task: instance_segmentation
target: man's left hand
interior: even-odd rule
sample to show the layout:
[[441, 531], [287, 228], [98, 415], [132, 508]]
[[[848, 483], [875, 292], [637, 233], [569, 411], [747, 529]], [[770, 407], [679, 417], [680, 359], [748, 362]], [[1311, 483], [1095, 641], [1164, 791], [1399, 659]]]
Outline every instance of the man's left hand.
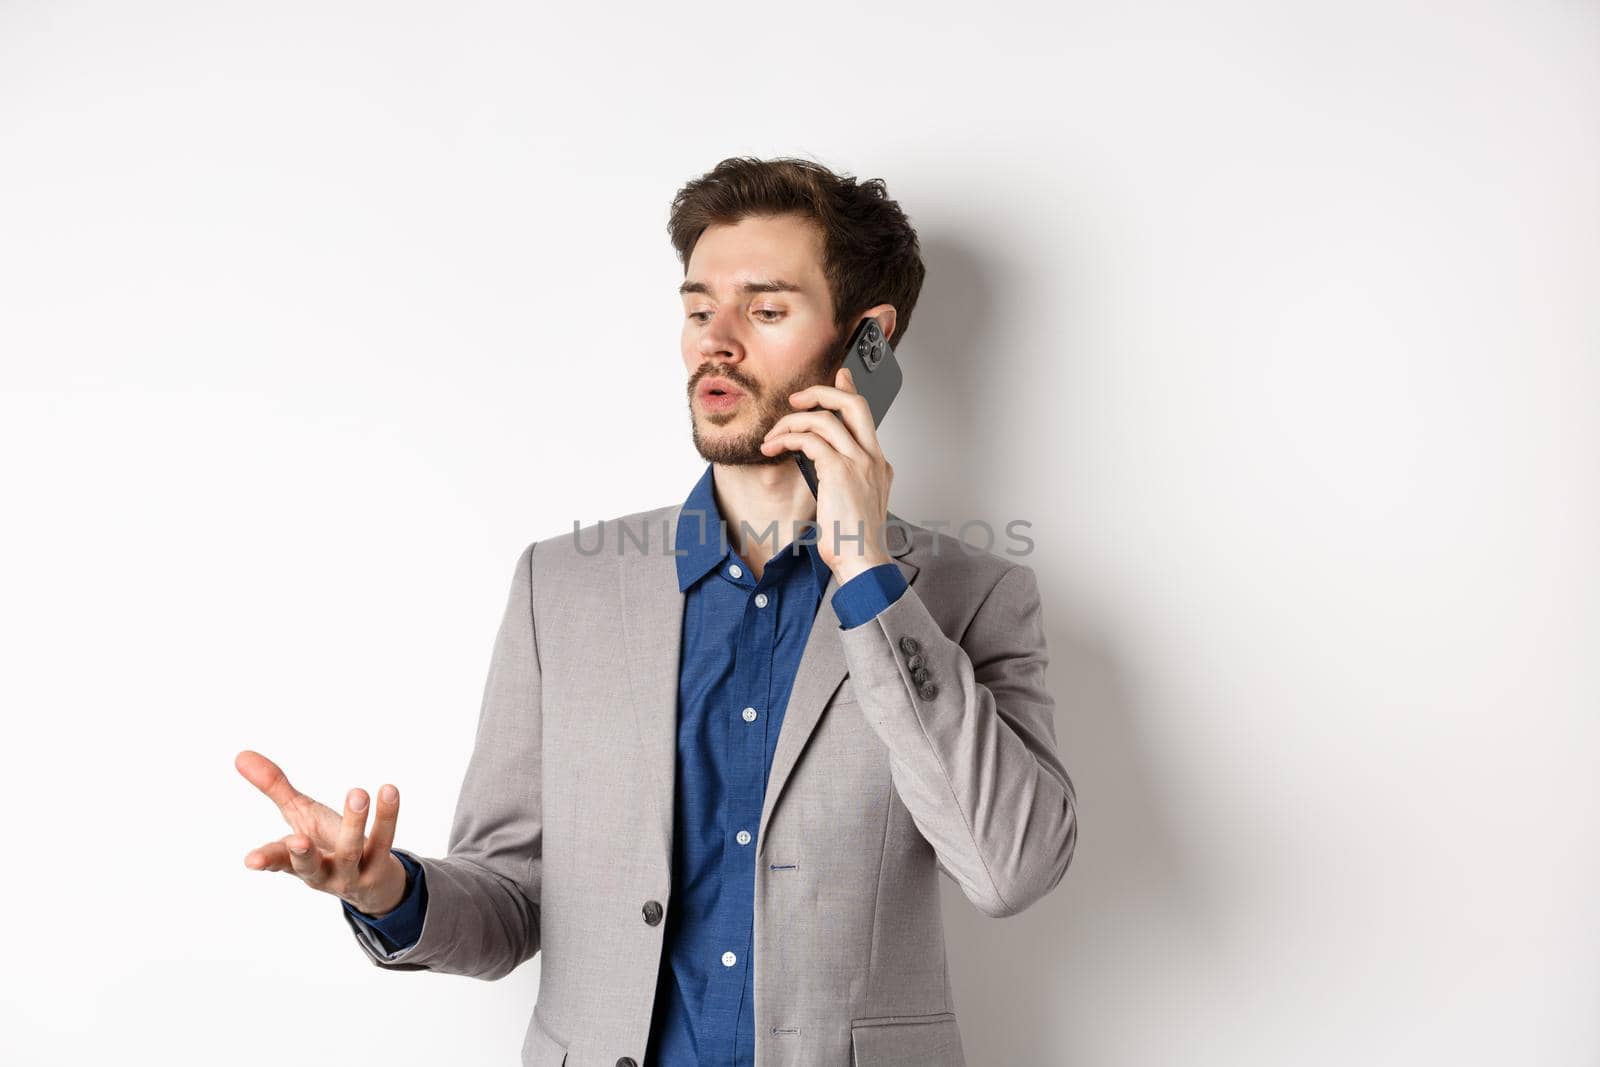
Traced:
[[[817, 384], [790, 395], [790, 403], [801, 410], [779, 418], [761, 446], [763, 452], [800, 451], [810, 458], [817, 473], [817, 537], [819, 554], [841, 584], [872, 567], [893, 561], [882, 541], [893, 468], [882, 453], [867, 400], [856, 391], [850, 371], [842, 366], [835, 376], [836, 386]], [[807, 410], [820, 405], [824, 410]]]

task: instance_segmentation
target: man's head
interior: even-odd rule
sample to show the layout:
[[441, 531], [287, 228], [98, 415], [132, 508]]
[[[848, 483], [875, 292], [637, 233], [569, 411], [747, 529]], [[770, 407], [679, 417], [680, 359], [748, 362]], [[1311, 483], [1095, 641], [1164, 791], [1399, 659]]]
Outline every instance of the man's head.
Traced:
[[[668, 232], [684, 268], [682, 354], [688, 375], [690, 411], [696, 448], [707, 461], [728, 464], [774, 464], [788, 461], [784, 455], [767, 456], [758, 449], [767, 429], [792, 410], [788, 394], [815, 383], [832, 384], [850, 329], [869, 315], [898, 343], [904, 339], [924, 275], [916, 233], [880, 179], [859, 183], [805, 160], [732, 158], [684, 186], [673, 200]], [[707, 394], [712, 387], [727, 387], [724, 400]]]

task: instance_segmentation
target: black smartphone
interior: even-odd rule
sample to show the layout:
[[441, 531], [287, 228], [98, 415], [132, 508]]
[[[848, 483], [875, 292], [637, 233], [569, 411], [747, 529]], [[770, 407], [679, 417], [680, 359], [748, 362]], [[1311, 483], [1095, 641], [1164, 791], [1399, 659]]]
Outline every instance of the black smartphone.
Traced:
[[[879, 425], [901, 387], [902, 374], [891, 345], [875, 318], [867, 317], [857, 325], [845, 350], [842, 366], [850, 369], [856, 391], [867, 398], [875, 427]], [[813, 495], [817, 493], [817, 478], [813, 463], [804, 453], [796, 452], [794, 456]], [[830, 410], [819, 406], [810, 410]]]

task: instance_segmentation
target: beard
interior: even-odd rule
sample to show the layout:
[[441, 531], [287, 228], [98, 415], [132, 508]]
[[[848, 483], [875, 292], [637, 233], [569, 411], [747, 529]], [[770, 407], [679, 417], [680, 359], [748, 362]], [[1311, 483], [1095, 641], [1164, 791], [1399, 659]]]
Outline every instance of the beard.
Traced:
[[[708, 462], [726, 465], [776, 465], [793, 461], [791, 453], [766, 454], [759, 449], [768, 431], [784, 416], [796, 410], [789, 402], [789, 395], [817, 383], [832, 384], [829, 372], [834, 369], [832, 359], [825, 356], [810, 368], [787, 381], [763, 388], [734, 367], [706, 364], [689, 381], [690, 420], [694, 445], [700, 456]], [[736, 411], [728, 414], [702, 414], [695, 411], [694, 395], [702, 378], [722, 376], [744, 392], [745, 398]], [[721, 428], [738, 422], [747, 423], [747, 429], [733, 433], [715, 432]]]

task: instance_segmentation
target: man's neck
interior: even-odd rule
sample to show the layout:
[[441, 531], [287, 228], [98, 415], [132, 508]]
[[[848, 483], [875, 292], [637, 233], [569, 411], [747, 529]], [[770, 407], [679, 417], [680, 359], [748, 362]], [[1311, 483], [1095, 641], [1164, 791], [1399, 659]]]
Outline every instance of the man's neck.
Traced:
[[795, 539], [797, 524], [816, 519], [816, 501], [796, 463], [790, 459], [783, 463], [771, 465], [735, 465], [713, 464], [714, 489], [717, 505], [726, 526], [729, 544], [744, 562], [752, 576], [759, 581], [766, 562]]

